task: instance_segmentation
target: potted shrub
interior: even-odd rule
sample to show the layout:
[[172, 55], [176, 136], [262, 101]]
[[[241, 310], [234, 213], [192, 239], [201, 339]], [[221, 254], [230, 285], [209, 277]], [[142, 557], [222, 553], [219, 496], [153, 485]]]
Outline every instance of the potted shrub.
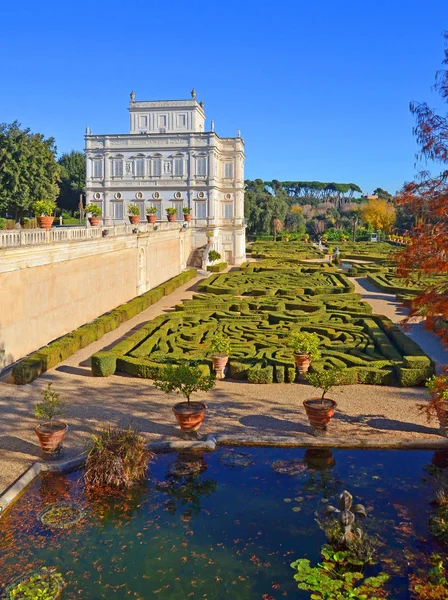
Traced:
[[52, 225], [54, 220], [54, 216], [53, 214], [56, 208], [56, 203], [51, 200], [41, 200], [35, 202], [33, 206], [33, 210], [38, 222], [39, 227], [45, 229], [50, 229]]
[[156, 217], [157, 209], [156, 207], [148, 207], [146, 210], [147, 221], [150, 223], [155, 223], [157, 220], [157, 215]]
[[207, 243], [210, 244], [212, 243], [212, 238], [214, 237], [214, 233], [213, 231], [209, 231], [205, 234], [207, 238]]
[[210, 346], [213, 353], [211, 356], [217, 379], [224, 379], [224, 370], [228, 361], [231, 348], [229, 339], [222, 334], [222, 332], [217, 332], [212, 338]]
[[132, 204], [129, 204], [127, 209], [130, 222], [133, 225], [137, 225], [140, 221], [140, 209], [138, 205], [136, 204], [130, 203]]
[[315, 333], [311, 333], [303, 331], [294, 331], [291, 335], [288, 341], [288, 347], [292, 349], [298, 371], [302, 374], [307, 372], [312, 360], [317, 360], [322, 356], [319, 349], [320, 341], [319, 336]]
[[100, 222], [100, 218], [102, 214], [101, 208], [95, 203], [89, 203], [85, 208], [85, 212], [90, 214], [91, 215], [88, 219], [92, 227], [93, 226], [98, 226]]
[[334, 414], [337, 403], [333, 400], [325, 397], [328, 392], [335, 386], [340, 385], [343, 377], [341, 368], [333, 368], [325, 370], [321, 370], [305, 374], [306, 381], [316, 388], [321, 389], [322, 393], [321, 398], [312, 398], [303, 402], [306, 412], [309, 421], [314, 430], [315, 434], [325, 432], [330, 421]]
[[154, 379], [153, 384], [158, 388], [167, 393], [175, 392], [184, 396], [186, 400], [178, 403], [172, 408], [182, 432], [195, 432], [200, 426], [203, 420], [207, 406], [204, 402], [191, 402], [190, 399], [192, 393], [199, 391], [207, 392], [215, 386], [216, 381], [214, 375], [205, 375], [199, 366], [192, 366], [184, 363], [179, 365], [169, 365], [162, 370]]
[[440, 431], [443, 436], [448, 437], [448, 376], [442, 375], [436, 376], [434, 375], [426, 381], [426, 386], [430, 394], [430, 399], [428, 403], [419, 406], [419, 410], [425, 414], [429, 422], [434, 418], [438, 418], [440, 425]]
[[216, 261], [221, 259], [221, 254], [214, 250], [210, 250], [208, 254], [208, 260], [212, 263]]
[[175, 208], [168, 208], [166, 209], [167, 217], [169, 222], [174, 222], [176, 219], [176, 214], [177, 212]]
[[63, 410], [62, 408], [64, 403], [59, 394], [52, 389], [50, 382], [47, 387], [42, 392], [42, 400], [35, 405], [35, 415], [37, 419], [44, 419], [44, 422], [35, 427], [35, 431], [40, 443], [44, 455], [51, 456], [56, 456], [61, 452], [63, 443], [68, 428], [67, 424], [61, 421], [54, 421], [55, 417], [63, 416]]
[[191, 218], [191, 213], [192, 209], [187, 207], [185, 207], [181, 210], [183, 210], [184, 218], [185, 221], [190, 221], [192, 217]]

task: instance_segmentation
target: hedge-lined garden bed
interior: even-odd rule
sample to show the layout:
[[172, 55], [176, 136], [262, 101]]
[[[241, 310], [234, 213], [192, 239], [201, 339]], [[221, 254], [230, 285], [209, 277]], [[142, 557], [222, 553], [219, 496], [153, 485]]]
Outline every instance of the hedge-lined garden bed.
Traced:
[[25, 384], [31, 382], [41, 374], [67, 358], [79, 350], [98, 340], [107, 333], [115, 329], [122, 323], [130, 319], [192, 279], [197, 276], [197, 272], [194, 268], [184, 272], [155, 288], [118, 307], [110, 312], [58, 339], [23, 359], [14, 366], [12, 372], [15, 384]]
[[269, 242], [262, 241], [255, 242], [247, 248], [247, 252], [252, 258], [271, 259], [291, 259], [302, 260], [309, 259], [324, 258], [324, 253], [310, 242]]
[[228, 267], [227, 262], [221, 262], [216, 264], [210, 265], [207, 266], [207, 271], [212, 272], [217, 272], [215, 273], [222, 271]]
[[[96, 376], [108, 376], [118, 370], [140, 377], [152, 378], [168, 363], [176, 364], [184, 360], [198, 363], [207, 374], [211, 368], [211, 339], [216, 331], [222, 331], [231, 343], [229, 369], [231, 378], [257, 383], [290, 382], [295, 381], [296, 373], [293, 355], [286, 343], [291, 331], [302, 330], [318, 333], [321, 343], [322, 359], [313, 363], [311, 369], [316, 370], [337, 366], [344, 367], [344, 383], [390, 384], [395, 381], [404, 386], [421, 385], [434, 371], [434, 365], [421, 349], [386, 317], [371, 315], [372, 308], [360, 299], [359, 295], [351, 292], [352, 286], [342, 274], [317, 274], [326, 276], [324, 282], [313, 273], [280, 272], [248, 274], [244, 272], [211, 277], [201, 285], [204, 293], [176, 307], [176, 312], [158, 317], [109, 351], [98, 353], [92, 357], [92, 370]], [[297, 276], [301, 276], [302, 287], [312, 291], [306, 294], [297, 292], [298, 285]], [[325, 293], [317, 293], [321, 288], [325, 288]]]

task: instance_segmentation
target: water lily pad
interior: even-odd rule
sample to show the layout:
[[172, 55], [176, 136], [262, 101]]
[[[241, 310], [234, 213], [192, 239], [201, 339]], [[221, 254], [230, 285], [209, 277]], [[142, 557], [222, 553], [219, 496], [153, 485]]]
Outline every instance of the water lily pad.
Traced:
[[253, 460], [252, 456], [246, 453], [238, 452], [227, 452], [222, 455], [220, 459], [221, 464], [226, 466], [237, 467], [246, 467], [253, 464]]
[[203, 462], [199, 461], [175, 461], [169, 465], [168, 470], [168, 474], [179, 477], [197, 474], [201, 472], [204, 468]]
[[66, 584], [61, 574], [56, 572], [55, 568], [48, 568], [44, 567], [39, 570], [27, 573], [17, 578], [6, 587], [6, 594], [1, 598], [44, 598], [47, 600], [57, 600]]
[[303, 509], [300, 508], [302, 507], [296, 506], [292, 508], [292, 511], [295, 512], [299, 512]]
[[284, 502], [289, 503], [293, 501], [289, 498], [284, 498]]
[[49, 527], [60, 528], [64, 528], [69, 527], [79, 522], [83, 516], [84, 510], [70, 503], [58, 502], [46, 506], [40, 514], [40, 519], [43, 524]]
[[292, 475], [298, 475], [305, 471], [306, 468], [302, 461], [297, 459], [290, 460], [278, 460], [272, 463], [271, 467], [275, 472], [283, 474]]

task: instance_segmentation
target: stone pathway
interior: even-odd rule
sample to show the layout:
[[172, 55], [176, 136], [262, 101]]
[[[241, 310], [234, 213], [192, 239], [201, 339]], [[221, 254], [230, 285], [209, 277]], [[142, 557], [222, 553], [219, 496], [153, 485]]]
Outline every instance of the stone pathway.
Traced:
[[[355, 291], [361, 294], [362, 299], [369, 303], [372, 306], [374, 313], [384, 315], [396, 323], [400, 323], [409, 312], [407, 308], [402, 306], [396, 299], [395, 295], [385, 293], [369, 281], [367, 277], [362, 277], [358, 278], [349, 278], [355, 285]], [[405, 331], [407, 335], [415, 341], [435, 363], [437, 372], [440, 372], [448, 363], [448, 350], [444, 348], [439, 338], [432, 332], [425, 329], [423, 320], [418, 320], [409, 324]]]
[[[92, 430], [104, 423], [116, 424], [125, 427], [132, 423], [149, 440], [180, 438], [171, 407], [178, 399], [176, 395], [168, 396], [155, 388], [151, 381], [118, 374], [108, 378], [94, 378], [90, 369], [90, 357], [93, 353], [110, 346], [129, 335], [147, 321], [164, 312], [172, 310], [174, 305], [192, 297], [201, 277], [188, 283], [90, 346], [80, 351], [27, 386], [17, 386], [0, 381], [0, 494], [10, 485], [38, 458], [40, 449], [33, 430], [36, 424], [33, 414], [33, 407], [43, 389], [50, 381], [67, 401], [64, 419], [69, 423], [65, 455], [69, 458], [77, 455], [87, 446]], [[315, 396], [315, 391], [305, 384], [261, 385], [223, 380], [218, 382], [215, 389], [204, 398], [209, 407], [201, 433], [206, 435], [215, 433], [225, 435], [279, 435], [313, 439], [302, 404], [303, 400]], [[426, 398], [425, 389], [356, 385], [347, 387], [332, 394], [339, 404], [329, 432], [332, 437], [366, 440], [383, 438], [440, 440], [437, 422], [428, 423], [418, 411], [418, 406]], [[363, 287], [363, 279], [356, 281], [359, 290], [378, 312], [390, 315], [399, 320], [399, 311], [388, 296]]]

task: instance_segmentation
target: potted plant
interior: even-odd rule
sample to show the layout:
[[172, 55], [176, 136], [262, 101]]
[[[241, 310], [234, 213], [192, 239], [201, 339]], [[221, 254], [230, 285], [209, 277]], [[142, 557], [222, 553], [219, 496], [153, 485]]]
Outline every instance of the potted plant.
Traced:
[[212, 243], [212, 238], [214, 237], [214, 233], [213, 231], [209, 231], [205, 234], [207, 238], [207, 243], [210, 244]]
[[200, 367], [183, 363], [178, 365], [169, 365], [159, 372], [153, 383], [156, 387], [167, 393], [175, 392], [184, 396], [186, 400], [178, 403], [172, 408], [182, 432], [195, 432], [200, 426], [203, 420], [207, 406], [202, 402], [191, 402], [190, 399], [192, 393], [199, 391], [207, 392], [215, 386], [216, 380], [213, 375], [205, 375]]
[[434, 418], [438, 418], [440, 425], [440, 431], [443, 436], [448, 437], [448, 376], [442, 375], [436, 376], [434, 375], [426, 381], [426, 386], [430, 394], [430, 400], [425, 404], [419, 406], [419, 410], [425, 414], [429, 422]]
[[188, 207], [185, 207], [181, 210], [183, 210], [184, 218], [185, 221], [191, 221], [191, 213], [192, 209]]
[[44, 419], [44, 422], [35, 427], [35, 431], [40, 443], [44, 455], [53, 456], [57, 455], [61, 452], [63, 443], [68, 428], [67, 424], [61, 421], [54, 421], [55, 417], [63, 416], [63, 412], [62, 407], [64, 403], [59, 394], [52, 389], [50, 382], [47, 387], [42, 392], [42, 400], [35, 405], [35, 415], [37, 419]]
[[333, 368], [325, 370], [323, 369], [305, 375], [306, 381], [316, 388], [321, 389], [322, 393], [321, 398], [312, 398], [303, 402], [309, 421], [314, 430], [315, 434], [325, 432], [330, 421], [334, 414], [337, 404], [334, 400], [326, 398], [326, 395], [333, 387], [341, 384], [343, 377], [341, 368]]
[[312, 360], [317, 360], [322, 356], [319, 349], [320, 341], [319, 336], [315, 333], [311, 333], [303, 331], [294, 331], [291, 335], [288, 341], [288, 347], [291, 348], [294, 354], [296, 365], [299, 373], [303, 374], [307, 372]]
[[98, 226], [100, 222], [100, 218], [102, 214], [101, 208], [95, 203], [89, 203], [85, 208], [85, 212], [90, 214], [91, 215], [88, 219], [92, 227], [93, 226]]
[[150, 223], [154, 223], [157, 221], [157, 217], [156, 212], [157, 214], [157, 208], [152, 206], [153, 207], [148, 207], [146, 210], [147, 221]]
[[137, 225], [140, 221], [140, 209], [138, 205], [133, 203], [132, 203], [128, 205], [127, 209], [130, 222], [133, 225]]
[[213, 353], [211, 356], [213, 364], [213, 368], [215, 371], [217, 379], [224, 379], [224, 370], [228, 362], [231, 347], [229, 339], [224, 336], [222, 332], [217, 332], [212, 338], [210, 346]]
[[52, 225], [54, 220], [54, 216], [53, 214], [56, 208], [56, 203], [51, 200], [41, 200], [35, 202], [33, 206], [33, 210], [38, 222], [40, 228], [46, 229], [50, 229]]
[[177, 211], [176, 208], [168, 208], [166, 209], [167, 217], [169, 222], [174, 222], [176, 219], [176, 215]]
[[214, 250], [210, 250], [208, 254], [208, 260], [212, 263], [216, 261], [221, 259], [221, 254]]

